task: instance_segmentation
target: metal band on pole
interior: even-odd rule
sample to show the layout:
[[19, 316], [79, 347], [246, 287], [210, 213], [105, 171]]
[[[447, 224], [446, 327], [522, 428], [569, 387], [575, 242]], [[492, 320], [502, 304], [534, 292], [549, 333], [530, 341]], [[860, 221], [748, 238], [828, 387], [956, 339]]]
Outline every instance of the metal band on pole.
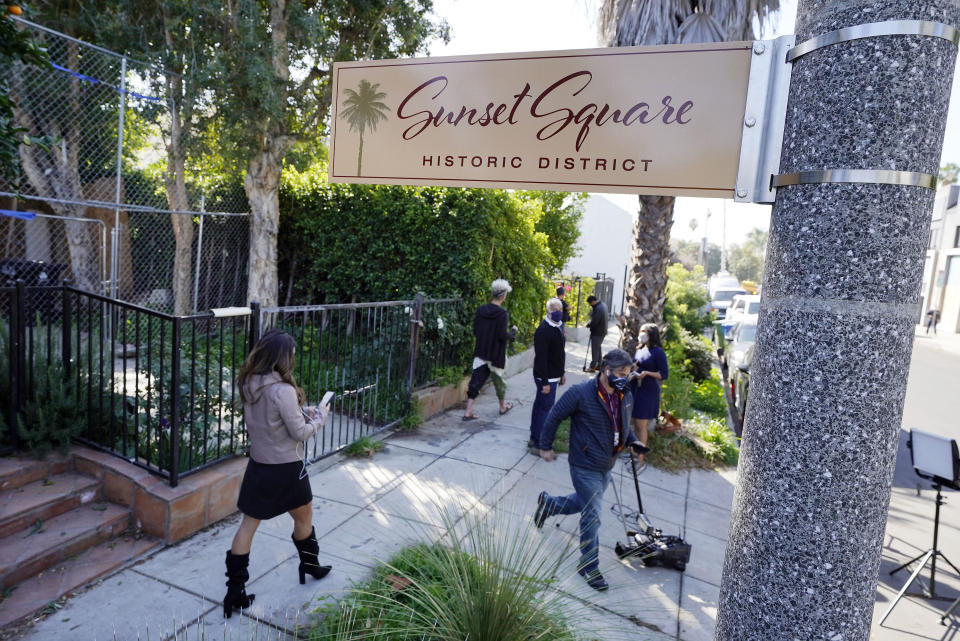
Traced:
[[831, 169], [829, 170], [810, 170], [776, 175], [772, 177], [772, 187], [806, 184], [843, 183], [881, 184], [915, 186], [930, 189], [936, 189], [937, 176], [925, 173], [887, 170], [857, 169]]
[[871, 37], [897, 35], [916, 35], [942, 38], [950, 41], [955, 45], [960, 45], [960, 32], [954, 26], [932, 21], [906, 20], [895, 20], [882, 22], [861, 24], [848, 27], [821, 35], [810, 39], [794, 47], [787, 52], [786, 61], [791, 62], [804, 55], [821, 48], [848, 41]]

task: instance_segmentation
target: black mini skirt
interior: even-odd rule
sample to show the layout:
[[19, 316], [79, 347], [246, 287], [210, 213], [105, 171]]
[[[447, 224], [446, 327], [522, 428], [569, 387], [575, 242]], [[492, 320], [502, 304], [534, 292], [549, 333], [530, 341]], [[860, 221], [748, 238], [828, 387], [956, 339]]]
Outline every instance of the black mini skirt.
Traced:
[[266, 464], [260, 463], [250, 458], [242, 480], [237, 506], [239, 510], [250, 517], [262, 520], [269, 519], [312, 502], [312, 493], [308, 475], [300, 478], [303, 465], [300, 461], [278, 464]]

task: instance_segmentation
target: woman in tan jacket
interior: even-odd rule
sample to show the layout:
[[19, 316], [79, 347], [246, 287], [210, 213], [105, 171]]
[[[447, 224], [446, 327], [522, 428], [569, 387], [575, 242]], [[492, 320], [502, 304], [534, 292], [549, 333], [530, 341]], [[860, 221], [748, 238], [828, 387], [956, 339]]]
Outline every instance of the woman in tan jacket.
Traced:
[[306, 573], [320, 580], [330, 571], [331, 566], [320, 566], [318, 560], [319, 546], [312, 523], [312, 492], [305, 468], [306, 440], [315, 434], [326, 418], [329, 408], [302, 409], [306, 395], [293, 379], [295, 340], [280, 330], [270, 330], [261, 337], [239, 370], [239, 388], [244, 410], [244, 420], [250, 440], [250, 458], [241, 485], [237, 506], [244, 516], [226, 556], [227, 593], [223, 602], [225, 616], [229, 618], [234, 608], [246, 608], [254, 601], [254, 595], [245, 592], [252, 539], [261, 521], [289, 512], [294, 521], [293, 541], [299, 554], [299, 580], [303, 585]]

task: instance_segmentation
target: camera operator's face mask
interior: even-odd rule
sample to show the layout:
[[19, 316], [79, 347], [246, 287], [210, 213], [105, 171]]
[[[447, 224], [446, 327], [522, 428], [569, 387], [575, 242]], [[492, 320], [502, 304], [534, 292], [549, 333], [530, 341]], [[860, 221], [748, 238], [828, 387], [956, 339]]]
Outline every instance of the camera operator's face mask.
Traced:
[[627, 385], [629, 378], [626, 376], [617, 376], [612, 370], [608, 368], [606, 374], [609, 384], [617, 390], [619, 391], [623, 391]]

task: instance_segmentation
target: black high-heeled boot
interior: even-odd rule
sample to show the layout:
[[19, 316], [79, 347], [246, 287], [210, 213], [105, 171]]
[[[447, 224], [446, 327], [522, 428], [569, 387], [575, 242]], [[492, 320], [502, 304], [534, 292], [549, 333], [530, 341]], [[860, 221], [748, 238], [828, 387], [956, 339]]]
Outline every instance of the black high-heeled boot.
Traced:
[[226, 554], [226, 575], [228, 579], [226, 583], [228, 590], [223, 600], [224, 616], [230, 618], [234, 608], [240, 609], [250, 607], [256, 595], [245, 593], [245, 584], [249, 577], [248, 567], [250, 554], [234, 555], [229, 549]]
[[332, 568], [328, 565], [324, 566], [319, 565], [318, 557], [319, 545], [315, 533], [315, 529], [312, 528], [310, 534], [306, 539], [298, 540], [291, 536], [298, 552], [300, 561], [298, 569], [300, 585], [305, 583], [305, 575], [309, 574], [316, 579], [321, 579], [327, 575]]

